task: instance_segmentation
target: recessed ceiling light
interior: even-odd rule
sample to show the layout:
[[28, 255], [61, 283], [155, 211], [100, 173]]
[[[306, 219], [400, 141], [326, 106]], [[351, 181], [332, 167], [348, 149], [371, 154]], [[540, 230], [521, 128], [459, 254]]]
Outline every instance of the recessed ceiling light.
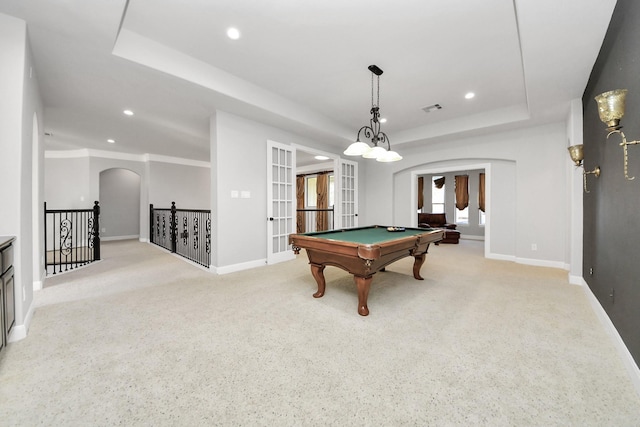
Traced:
[[115, 143], [115, 140], [113, 139], [107, 139], [108, 144], [109, 143], [113, 143], [111, 144]]
[[314, 158], [317, 160], [328, 160], [329, 158], [329, 157], [321, 155], [316, 155]]
[[231, 27], [227, 29], [227, 35], [230, 39], [235, 40], [239, 39], [240, 37], [240, 33], [238, 29], [233, 27]]
[[380, 123], [386, 123], [387, 121], [387, 119], [386, 118], [382, 118], [378, 121], [380, 121]]
[[471, 92], [467, 92], [469, 93], [465, 94], [465, 99], [471, 99], [475, 97], [475, 93]]
[[134, 115], [133, 111], [126, 109], [128, 110], [124, 110], [123, 113], [128, 116], [132, 116]]

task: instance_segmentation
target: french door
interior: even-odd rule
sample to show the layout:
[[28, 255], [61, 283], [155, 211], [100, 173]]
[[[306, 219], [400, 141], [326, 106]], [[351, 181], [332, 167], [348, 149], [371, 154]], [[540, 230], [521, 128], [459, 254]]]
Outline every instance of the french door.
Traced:
[[267, 246], [267, 263], [272, 264], [292, 259], [295, 257], [288, 242], [289, 234], [295, 233], [296, 195], [295, 164], [295, 151], [291, 146], [267, 140]]
[[344, 228], [358, 227], [358, 191], [357, 193], [358, 166], [357, 162], [340, 159], [337, 162], [338, 169], [336, 179], [336, 193], [338, 197], [337, 203], [339, 207], [339, 215], [340, 219], [337, 223], [337, 227]]

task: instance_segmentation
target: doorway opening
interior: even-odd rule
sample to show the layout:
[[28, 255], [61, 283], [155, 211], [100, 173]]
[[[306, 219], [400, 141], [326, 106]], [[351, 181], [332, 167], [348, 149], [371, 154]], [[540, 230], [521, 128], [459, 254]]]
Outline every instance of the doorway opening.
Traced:
[[140, 235], [140, 218], [141, 176], [131, 170], [120, 168], [102, 170], [99, 175], [99, 198], [101, 207], [100, 230], [101, 240], [106, 241], [111, 240], [138, 239]]

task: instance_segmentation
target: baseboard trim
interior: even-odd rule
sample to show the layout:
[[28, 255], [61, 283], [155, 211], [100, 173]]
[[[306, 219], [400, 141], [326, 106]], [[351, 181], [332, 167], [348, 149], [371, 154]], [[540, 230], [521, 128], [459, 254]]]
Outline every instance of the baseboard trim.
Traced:
[[471, 235], [460, 234], [460, 239], [467, 240], [484, 241], [485, 239], [485, 237], [483, 236]]
[[26, 338], [28, 333], [29, 328], [34, 312], [34, 300], [32, 300], [22, 325], [14, 325], [8, 338], [8, 343], [19, 341]]
[[514, 262], [516, 261], [516, 257], [512, 255], [497, 254], [493, 253], [487, 253], [486, 258], [490, 259], [508, 261]]
[[564, 262], [556, 261], [541, 260], [537, 259], [522, 258], [516, 257], [516, 263], [521, 264], [535, 266], [555, 268], [561, 269], [565, 269], [566, 265]]
[[619, 354], [637, 393], [640, 397], [640, 369], [636, 363], [628, 349], [608, 315], [585, 281], [581, 277], [581, 285], [590, 302], [595, 313], [606, 331], [611, 338], [615, 347]]
[[254, 268], [264, 266], [266, 265], [266, 259], [260, 259], [256, 260], [242, 263], [225, 266], [219, 267], [211, 266], [210, 270], [214, 273], [222, 275]]
[[568, 277], [569, 283], [575, 285], [582, 286], [586, 286], [586, 282], [584, 280], [582, 276], [578, 276], [569, 274]]
[[534, 259], [517, 257], [512, 255], [497, 254], [493, 253], [486, 254], [486, 258], [491, 259], [509, 261], [514, 262], [520, 264], [553, 268], [557, 268], [565, 270], [568, 270], [568, 266], [566, 263], [559, 261], [553, 261]]
[[100, 240], [103, 241], [111, 241], [124, 240], [139, 239], [139, 235], [131, 235], [127, 236], [119, 236], [105, 237], [101, 237]]

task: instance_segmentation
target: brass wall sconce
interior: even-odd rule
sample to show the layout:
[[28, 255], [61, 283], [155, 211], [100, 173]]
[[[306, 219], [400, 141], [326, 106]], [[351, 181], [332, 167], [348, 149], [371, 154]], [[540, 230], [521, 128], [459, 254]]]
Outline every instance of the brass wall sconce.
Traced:
[[583, 164], [584, 155], [583, 150], [583, 143], [578, 145], [570, 146], [568, 149], [570, 156], [576, 167], [583, 167], [583, 188], [586, 193], [591, 193], [587, 188], [587, 175], [594, 174], [596, 178], [599, 178], [601, 171], [598, 165], [594, 170], [590, 171], [585, 171]]
[[618, 89], [603, 93], [595, 97], [598, 107], [599, 116], [601, 121], [608, 125], [607, 130], [608, 130], [607, 139], [613, 134], [619, 134], [623, 140], [619, 145], [623, 147], [624, 161], [624, 175], [627, 180], [632, 180], [636, 177], [628, 177], [628, 150], [626, 146], [640, 144], [640, 141], [627, 141], [625, 135], [621, 130], [620, 119], [624, 116], [625, 110], [625, 102], [627, 89]]

